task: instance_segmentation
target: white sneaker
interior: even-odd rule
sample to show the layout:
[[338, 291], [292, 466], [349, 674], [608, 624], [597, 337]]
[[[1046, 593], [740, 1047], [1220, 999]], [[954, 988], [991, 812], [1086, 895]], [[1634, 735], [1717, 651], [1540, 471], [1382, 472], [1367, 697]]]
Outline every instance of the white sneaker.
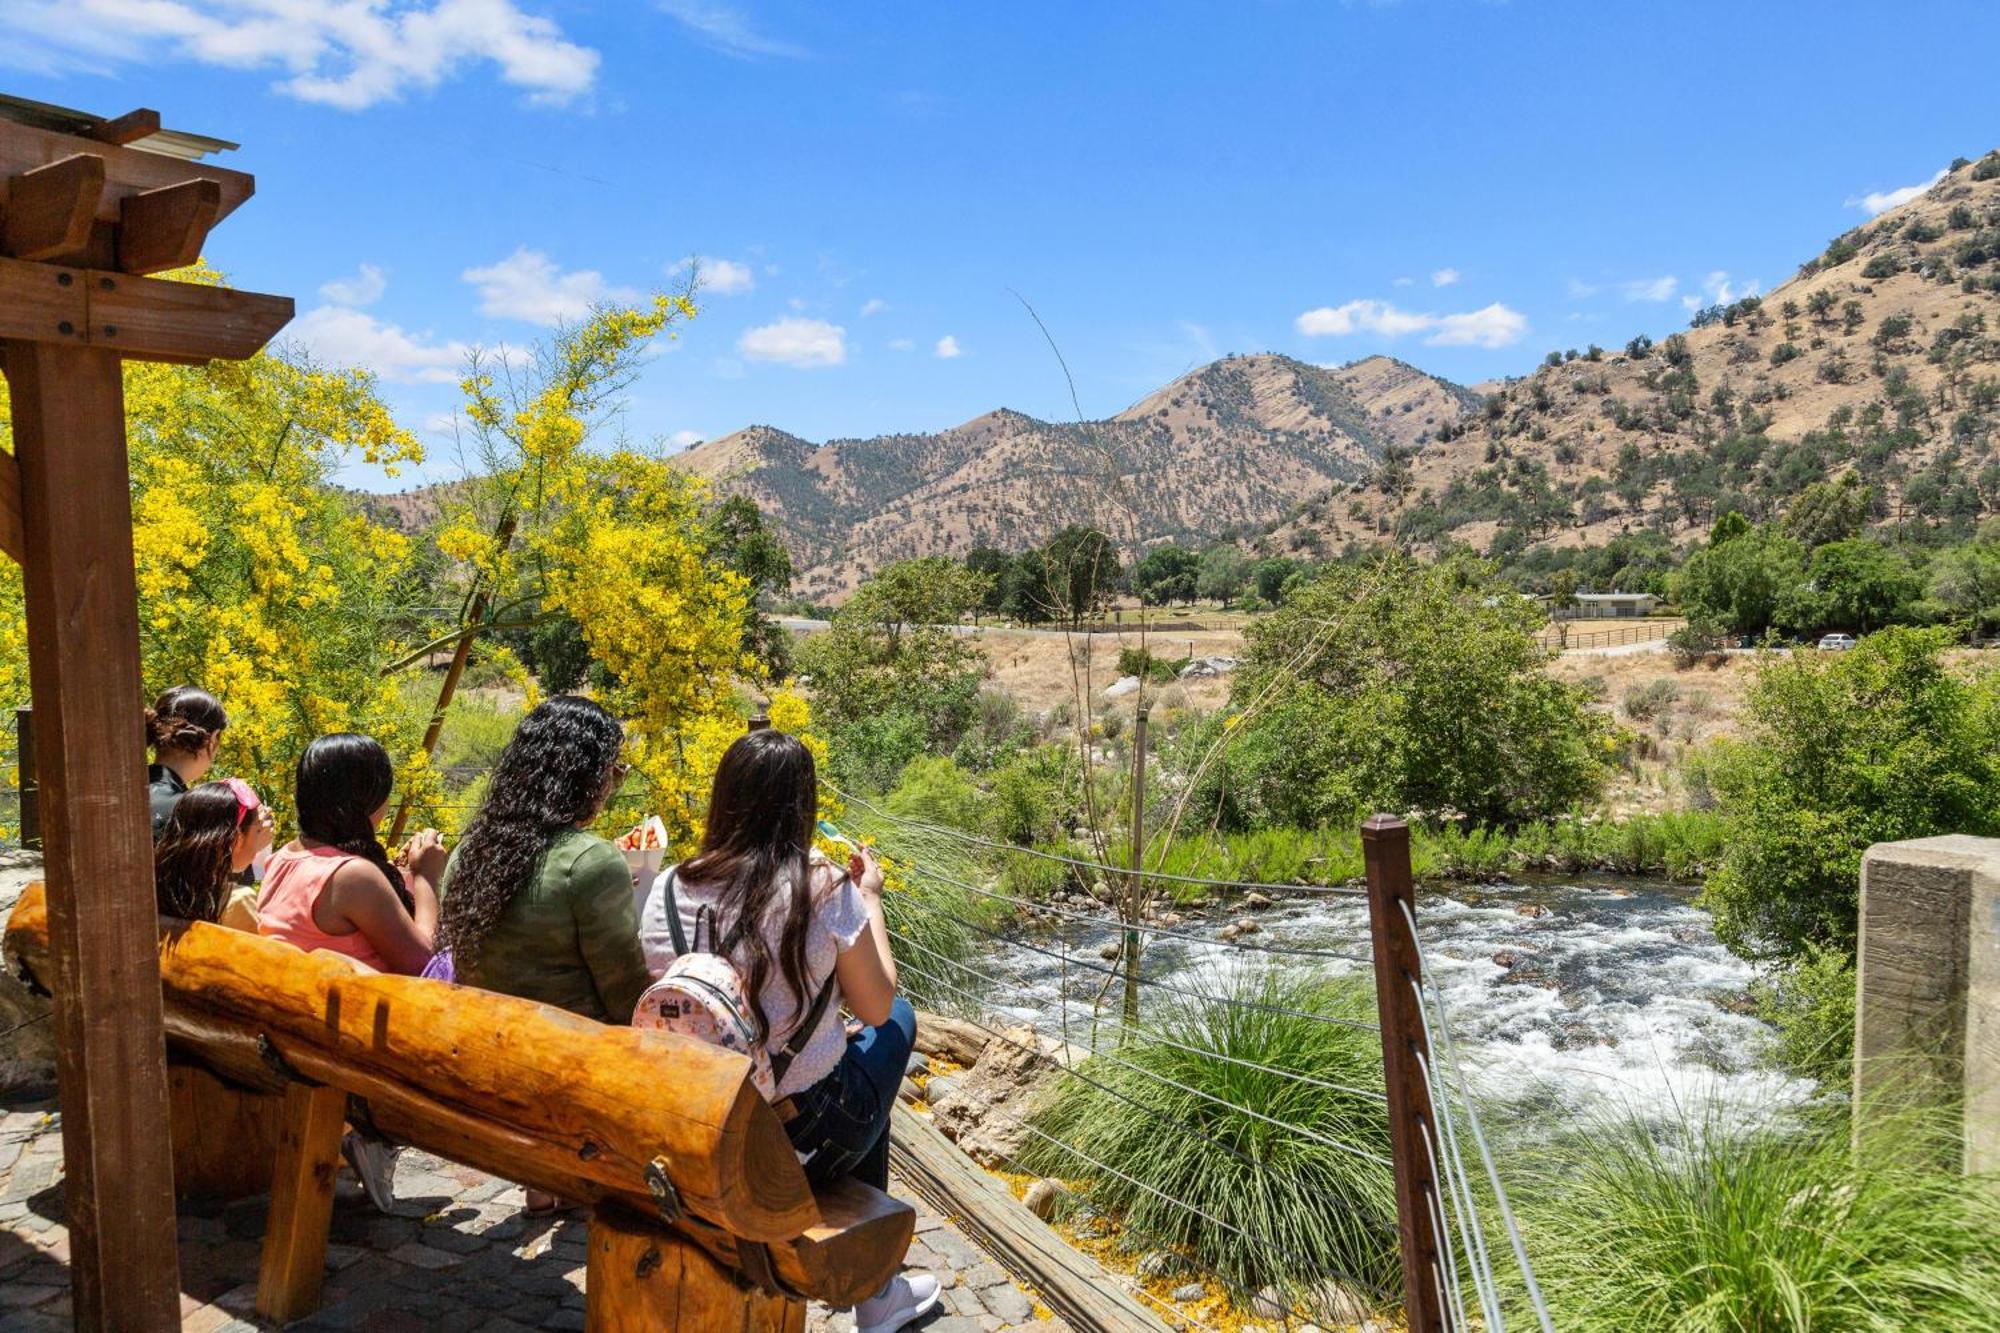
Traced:
[[394, 1204], [393, 1183], [398, 1149], [388, 1142], [349, 1130], [342, 1139], [342, 1155], [356, 1176], [373, 1206], [382, 1213], [390, 1213]]
[[910, 1323], [927, 1315], [937, 1308], [941, 1294], [940, 1283], [926, 1272], [895, 1276], [873, 1297], [855, 1307], [855, 1333], [895, 1333]]

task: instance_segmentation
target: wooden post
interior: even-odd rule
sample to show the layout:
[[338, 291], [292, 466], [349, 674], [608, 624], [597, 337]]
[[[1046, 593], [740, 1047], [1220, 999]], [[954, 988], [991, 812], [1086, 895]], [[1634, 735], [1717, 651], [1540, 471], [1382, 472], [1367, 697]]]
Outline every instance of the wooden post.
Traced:
[[769, 729], [771, 725], [768, 715], [760, 712], [747, 720], [746, 733]]
[[1145, 773], [1149, 707], [1141, 701], [1135, 711], [1131, 843], [1131, 871], [1126, 902], [1126, 924], [1123, 947], [1124, 988], [1123, 1022], [1128, 1030], [1136, 1030], [1139, 1021], [1140, 953], [1139, 926], [1142, 922], [1144, 904], [1145, 800]]
[[337, 1087], [291, 1084], [285, 1091], [255, 1303], [257, 1312], [280, 1323], [304, 1317], [319, 1305], [347, 1098]]
[[20, 846], [26, 849], [40, 849], [42, 845], [32, 723], [32, 706], [23, 706], [16, 709], [17, 739], [17, 786], [19, 798]]
[[115, 352], [53, 342], [9, 341], [0, 345], [10, 389], [23, 498], [24, 580], [32, 698], [54, 961], [53, 985], [75, 1325], [81, 1329], [166, 1329], [179, 1327], [178, 1271], [151, 840], [144, 787], [137, 601], [120, 358]]
[[1380, 813], [1362, 824], [1370, 921], [1400, 1233], [1407, 1326], [1411, 1333], [1440, 1333], [1448, 1328], [1438, 1292], [1442, 1255], [1432, 1211], [1444, 1207], [1431, 1166], [1434, 1152], [1439, 1153], [1429, 1089], [1420, 1060], [1429, 1061], [1428, 1041], [1413, 986], [1418, 983], [1420, 963], [1411, 923], [1415, 905], [1406, 822]]

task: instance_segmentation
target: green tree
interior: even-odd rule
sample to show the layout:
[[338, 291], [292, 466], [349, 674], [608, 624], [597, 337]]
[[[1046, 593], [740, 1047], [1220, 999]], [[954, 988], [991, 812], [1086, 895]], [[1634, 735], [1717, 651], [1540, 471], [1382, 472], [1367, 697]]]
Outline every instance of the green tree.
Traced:
[[1267, 604], [1276, 605], [1282, 601], [1289, 581], [1303, 571], [1304, 567], [1299, 561], [1283, 557], [1272, 557], [1260, 561], [1252, 568], [1251, 575], [1256, 595]]
[[[1691, 620], [1712, 624], [1733, 635], [1760, 635], [1773, 625], [1782, 610], [1790, 606], [1805, 581], [1805, 557], [1797, 541], [1764, 526], [1725, 536], [1691, 555], [1675, 581], [1676, 596]], [[1741, 516], [1728, 515], [1716, 525], [1719, 531], [1728, 518]]]
[[1203, 552], [1197, 580], [1197, 592], [1202, 599], [1229, 603], [1240, 596], [1249, 579], [1250, 562], [1245, 554], [1233, 544], [1220, 543]]
[[1796, 653], [1763, 662], [1749, 696], [1749, 737], [1726, 747], [1715, 769], [1715, 785], [1733, 824], [1723, 862], [1703, 892], [1723, 942], [1747, 957], [1784, 960], [1803, 958], [1814, 947], [1854, 951], [1861, 854], [1870, 844], [1949, 833], [2000, 834], [2000, 671], [1966, 679], [1943, 662], [1949, 631], [1896, 627], [1873, 634], [1843, 654]]
[[792, 558], [772, 526], [753, 499], [734, 494], [715, 507], [707, 520], [710, 557], [745, 578], [753, 594], [746, 606], [743, 642], [745, 652], [758, 662], [766, 679], [779, 679], [790, 673], [791, 634], [764, 613], [762, 605], [789, 594], [793, 572]]
[[983, 592], [975, 612], [990, 615], [1001, 615], [1006, 608], [1010, 585], [1015, 575], [1016, 558], [1007, 552], [989, 546], [977, 546], [968, 551], [964, 563], [969, 572], [986, 580]]
[[1865, 526], [1873, 499], [1873, 490], [1863, 482], [1857, 473], [1847, 471], [1836, 481], [1821, 480], [1809, 484], [1795, 499], [1783, 518], [1783, 530], [1807, 550], [1859, 535]]
[[1539, 607], [1496, 579], [1490, 565], [1463, 557], [1428, 565], [1394, 555], [1329, 568], [1294, 590], [1284, 608], [1249, 628], [1246, 661], [1232, 684], [1233, 712], [1214, 720], [1193, 743], [1202, 751], [1221, 746], [1193, 797], [1204, 815], [1241, 826], [1270, 822], [1310, 827], [1348, 819], [1360, 808], [1454, 810], [1482, 822], [1509, 823], [1553, 813], [1596, 794], [1602, 778], [1604, 719], [1589, 709], [1585, 692], [1548, 677], [1536, 633], [1544, 619]]
[[1119, 563], [1116, 546], [1108, 535], [1096, 529], [1072, 525], [1061, 530], [1044, 546], [1018, 558], [1007, 607], [1009, 612], [1029, 621], [1074, 624], [1100, 606], [1118, 577]]
[[1164, 605], [1170, 602], [1192, 603], [1197, 594], [1202, 558], [1192, 550], [1172, 545], [1165, 545], [1148, 552], [1134, 567], [1131, 583], [1142, 602], [1150, 606]]
[[1930, 596], [1947, 615], [1968, 622], [1977, 633], [2000, 633], [2000, 530], [1992, 538], [1963, 544], [1939, 553], [1930, 566]]
[[1893, 623], [1907, 623], [1916, 618], [1916, 604], [1925, 589], [1922, 581], [1904, 556], [1874, 541], [1853, 538], [1824, 544], [1811, 554], [1806, 584], [1796, 590], [1777, 615], [1784, 627], [1802, 635], [1837, 629], [1862, 635]]
[[810, 677], [815, 705], [831, 732], [830, 741], [834, 765], [848, 780], [884, 787], [919, 753], [947, 754], [971, 722], [986, 665], [984, 657], [956, 626], [984, 595], [986, 580], [946, 557], [932, 556], [886, 564], [834, 614], [829, 630], [808, 637], [797, 653], [799, 670]]

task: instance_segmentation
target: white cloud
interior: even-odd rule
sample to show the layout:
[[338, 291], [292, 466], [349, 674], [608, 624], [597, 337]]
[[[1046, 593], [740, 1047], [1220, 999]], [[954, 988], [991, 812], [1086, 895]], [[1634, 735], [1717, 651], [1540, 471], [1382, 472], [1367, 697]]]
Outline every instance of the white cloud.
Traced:
[[1716, 270], [1709, 273], [1701, 285], [1700, 294], [1690, 293], [1682, 295], [1681, 302], [1684, 308], [1692, 312], [1713, 304], [1727, 305], [1760, 292], [1760, 282], [1753, 279], [1738, 285], [1732, 282], [1727, 271]]
[[1521, 313], [1496, 302], [1475, 311], [1443, 316], [1437, 320], [1435, 331], [1424, 339], [1426, 344], [1441, 346], [1470, 345], [1490, 349], [1504, 347], [1520, 340], [1527, 331], [1527, 320]]
[[755, 275], [748, 265], [723, 258], [708, 256], [698, 256], [679, 261], [669, 268], [670, 275], [692, 270], [696, 273], [698, 290], [705, 295], [730, 296], [750, 292], [755, 286]]
[[295, 321], [288, 334], [321, 361], [336, 367], [358, 367], [373, 371], [385, 380], [406, 383], [448, 383], [458, 378], [469, 349], [460, 342], [431, 342], [427, 334], [414, 335], [395, 325], [385, 323], [360, 310], [321, 305]]
[[899, 352], [909, 352], [914, 350], [915, 344], [913, 340], [899, 337], [890, 340], [887, 345], [891, 350]]
[[1306, 336], [1344, 336], [1359, 332], [1373, 332], [1388, 338], [1398, 337], [1430, 327], [1436, 322], [1433, 316], [1403, 311], [1386, 302], [1363, 299], [1348, 302], [1338, 308], [1320, 307], [1301, 314], [1294, 322], [1298, 332]]
[[1677, 277], [1669, 275], [1655, 278], [1633, 279], [1620, 283], [1620, 291], [1626, 301], [1660, 303], [1670, 300], [1675, 294], [1679, 285]]
[[935, 346], [934, 353], [938, 359], [956, 359], [963, 354], [955, 336], [947, 335], [938, 340]]
[[1399, 288], [1406, 288], [1414, 285], [1416, 279], [1406, 276], [1400, 276], [1392, 280], [1392, 285]]
[[1873, 216], [1911, 201], [1924, 193], [1939, 182], [1949, 173], [1941, 168], [1936, 174], [1922, 182], [1886, 191], [1871, 192], [1845, 200], [1845, 206], [1860, 209], [1869, 215]]
[[888, 303], [880, 298], [873, 298], [864, 303], [860, 310], [860, 316], [866, 318], [883, 312], [888, 309]]
[[703, 442], [707, 437], [701, 432], [693, 430], [684, 429], [673, 433], [667, 437], [667, 443], [676, 450], [683, 450]]
[[583, 318], [595, 303], [636, 301], [638, 294], [630, 289], [608, 286], [601, 274], [593, 270], [562, 271], [545, 253], [522, 246], [507, 258], [490, 266], [465, 269], [461, 278], [478, 288], [481, 312], [491, 317], [516, 319], [547, 326]]
[[737, 349], [746, 359], [779, 363], [802, 368], [811, 368], [838, 365], [846, 359], [845, 328], [821, 320], [788, 317], [747, 331], [737, 341]]
[[1453, 285], [1460, 281], [1461, 275], [1457, 269], [1450, 267], [1446, 267], [1431, 272], [1431, 282], [1434, 287], [1445, 287]]
[[1426, 332], [1425, 343], [1440, 346], [1473, 345], [1491, 349], [1509, 345], [1524, 336], [1528, 325], [1524, 315], [1497, 302], [1472, 312], [1441, 315], [1405, 311], [1385, 302], [1361, 299], [1336, 307], [1322, 307], [1302, 313], [1294, 323], [1299, 333], [1311, 337], [1372, 333], [1388, 340], [1414, 333]]
[[694, 33], [704, 44], [724, 54], [743, 59], [773, 57], [793, 59], [803, 58], [811, 54], [797, 45], [769, 37], [755, 30], [747, 18], [728, 5], [700, 0], [655, 0], [659, 9]]
[[381, 267], [363, 262], [354, 276], [329, 281], [318, 289], [322, 298], [335, 305], [349, 307], [360, 307], [369, 305], [380, 299], [386, 289], [386, 277]]
[[505, 82], [527, 90], [535, 102], [566, 102], [591, 89], [600, 60], [599, 52], [568, 41], [552, 19], [523, 13], [512, 0], [428, 0], [391, 6], [378, 0], [108, 0], [12, 0], [0, 9], [0, 30], [13, 30], [19, 38], [0, 40], [0, 65], [109, 74], [124, 65], [153, 66], [168, 58], [245, 70], [275, 68], [283, 72], [276, 89], [298, 99], [353, 111], [436, 87], [469, 65], [491, 64]]

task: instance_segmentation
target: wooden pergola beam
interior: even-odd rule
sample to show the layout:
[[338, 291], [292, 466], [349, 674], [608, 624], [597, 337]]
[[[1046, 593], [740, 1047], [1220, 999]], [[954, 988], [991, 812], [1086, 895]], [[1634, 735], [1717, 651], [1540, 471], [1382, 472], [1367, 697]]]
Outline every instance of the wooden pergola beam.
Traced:
[[94, 214], [99, 220], [116, 224], [120, 219], [125, 197], [198, 178], [216, 182], [221, 194], [217, 220], [227, 217], [254, 193], [254, 180], [251, 175], [201, 162], [194, 162], [137, 149], [64, 134], [0, 119], [0, 179], [9, 178], [83, 152], [101, 158], [105, 168], [105, 189]]
[[159, 111], [148, 108], [138, 108], [123, 115], [103, 121], [82, 132], [84, 137], [111, 145], [123, 146], [148, 137], [159, 132], [162, 126]]
[[293, 318], [294, 304], [290, 298], [136, 276], [112, 271], [75, 268], [0, 258], [0, 339], [39, 340], [111, 350], [128, 359], [186, 362], [247, 358], [263, 348]]

